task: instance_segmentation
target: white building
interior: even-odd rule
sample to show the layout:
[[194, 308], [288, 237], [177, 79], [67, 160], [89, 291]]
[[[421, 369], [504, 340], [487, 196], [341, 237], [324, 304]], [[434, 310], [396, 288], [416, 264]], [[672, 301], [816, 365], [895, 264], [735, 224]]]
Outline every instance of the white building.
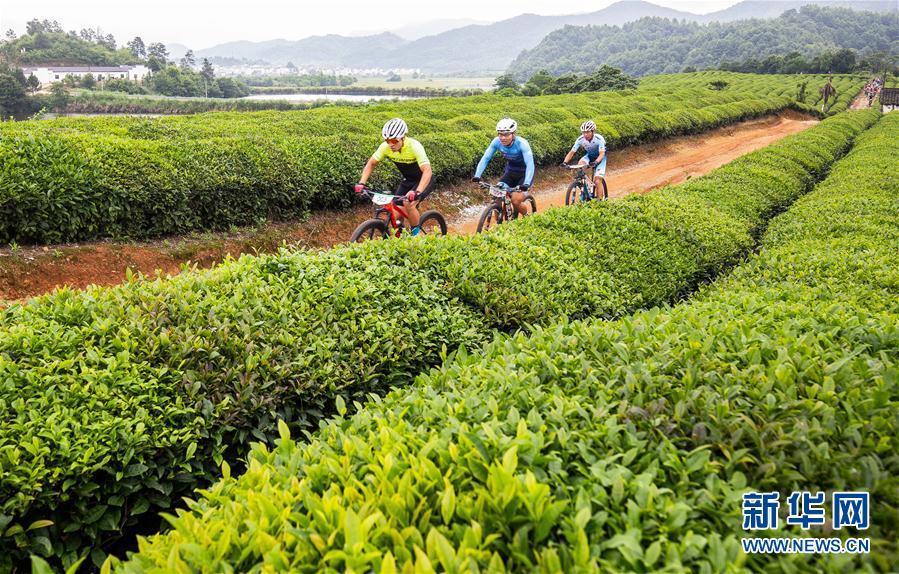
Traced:
[[62, 81], [68, 74], [79, 79], [87, 75], [93, 75], [95, 80], [99, 81], [111, 79], [125, 79], [133, 81], [142, 81], [150, 74], [150, 70], [144, 65], [124, 65], [120, 66], [62, 66], [28, 67], [22, 69], [26, 77], [32, 74], [44, 85]]
[[880, 101], [882, 108], [882, 112], [885, 113], [899, 110], [899, 88], [881, 88]]

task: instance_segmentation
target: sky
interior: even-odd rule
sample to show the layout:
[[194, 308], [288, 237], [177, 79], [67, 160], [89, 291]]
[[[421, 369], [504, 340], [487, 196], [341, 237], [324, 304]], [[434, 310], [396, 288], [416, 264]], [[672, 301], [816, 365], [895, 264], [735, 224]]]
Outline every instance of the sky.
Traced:
[[[411, 2], [386, 2], [378, 0], [329, 0], [312, 2], [308, 0], [254, 0], [250, 1], [164, 0], [142, 3], [102, 0], [0, 0], [0, 33], [12, 28], [18, 35], [24, 33], [26, 22], [34, 18], [56, 20], [68, 31], [99, 27], [104, 35], [112, 33], [120, 45], [138, 35], [146, 42], [180, 43], [195, 50], [234, 40], [260, 41], [280, 38], [296, 40], [313, 35], [331, 34], [356, 35], [363, 32], [392, 30], [422, 21], [465, 18], [482, 21], [497, 21], [525, 13], [546, 15], [591, 12], [608, 6], [614, 0], [588, 0], [572, 3], [560, 3], [554, 0], [421, 0]], [[735, 4], [738, 0], [649, 0], [656, 4], [696, 13], [707, 13]]]

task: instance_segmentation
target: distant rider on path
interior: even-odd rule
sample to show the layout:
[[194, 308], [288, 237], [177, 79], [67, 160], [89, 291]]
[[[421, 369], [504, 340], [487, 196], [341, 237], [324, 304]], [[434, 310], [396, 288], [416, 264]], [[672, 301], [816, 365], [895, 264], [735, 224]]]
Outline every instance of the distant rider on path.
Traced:
[[406, 137], [408, 125], [400, 118], [392, 118], [382, 128], [383, 141], [365, 165], [359, 182], [355, 187], [356, 194], [362, 192], [375, 166], [386, 157], [393, 162], [403, 177], [393, 195], [405, 198], [404, 209], [408, 215], [409, 222], [412, 227], [411, 234], [416, 236], [419, 232], [420, 213], [417, 205], [433, 191], [433, 182], [431, 165], [426, 153], [420, 142], [412, 138]]
[[563, 165], [568, 165], [574, 155], [579, 149], [583, 148], [586, 155], [579, 160], [578, 165], [587, 166], [591, 164], [595, 166], [593, 175], [594, 189], [601, 185], [601, 179], [605, 177], [607, 157], [605, 151], [606, 143], [604, 137], [596, 133], [596, 124], [592, 121], [585, 121], [580, 127], [581, 135], [575, 142], [563, 161]]
[[533, 155], [530, 145], [526, 139], [516, 135], [517, 124], [513, 118], [503, 118], [496, 126], [497, 137], [493, 140], [486, 150], [477, 167], [472, 181], [479, 182], [487, 166], [497, 151], [501, 152], [507, 161], [505, 170], [499, 182], [501, 186], [510, 187], [517, 187], [521, 190], [512, 192], [510, 197], [516, 212], [520, 215], [527, 215], [527, 208], [522, 203], [533, 182], [535, 167]]

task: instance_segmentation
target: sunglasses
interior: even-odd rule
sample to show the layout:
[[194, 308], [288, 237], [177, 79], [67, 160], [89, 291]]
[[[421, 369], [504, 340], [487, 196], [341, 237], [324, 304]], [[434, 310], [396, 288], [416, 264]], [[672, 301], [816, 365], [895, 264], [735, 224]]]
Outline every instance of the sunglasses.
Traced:
[[385, 140], [388, 144], [392, 145], [396, 145], [400, 143], [402, 140], [395, 138], [389, 138]]

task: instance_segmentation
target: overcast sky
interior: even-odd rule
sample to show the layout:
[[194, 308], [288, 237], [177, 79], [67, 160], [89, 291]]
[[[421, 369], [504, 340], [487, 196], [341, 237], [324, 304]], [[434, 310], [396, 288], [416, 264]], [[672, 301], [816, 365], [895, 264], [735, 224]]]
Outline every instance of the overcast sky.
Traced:
[[[296, 40], [304, 37], [331, 33], [351, 35], [366, 31], [387, 31], [422, 21], [452, 18], [468, 18], [485, 21], [497, 21], [524, 13], [561, 14], [590, 12], [608, 6], [614, 0], [591, 0], [569, 3], [547, 0], [421, 0], [409, 2], [386, 2], [378, 0], [253, 0], [249, 1], [169, 0], [137, 3], [103, 0], [0, 0], [0, 32], [12, 28], [18, 35], [24, 32], [26, 22], [33, 18], [58, 20], [66, 31], [100, 27], [104, 34], [112, 33], [120, 45], [138, 35], [146, 42], [180, 43], [196, 50], [231, 40], [248, 40], [257, 41], [281, 38]], [[696, 13], [707, 13], [735, 4], [738, 0], [650, 0], [657, 4]]]

